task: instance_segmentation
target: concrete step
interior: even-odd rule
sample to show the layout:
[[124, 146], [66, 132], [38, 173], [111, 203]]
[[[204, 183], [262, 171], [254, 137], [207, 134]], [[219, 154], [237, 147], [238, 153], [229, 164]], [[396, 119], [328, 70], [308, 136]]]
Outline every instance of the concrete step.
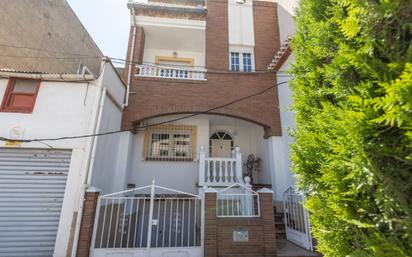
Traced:
[[309, 251], [305, 249], [286, 240], [279, 239], [276, 241], [277, 251], [277, 256], [280, 257], [322, 257], [318, 253]]

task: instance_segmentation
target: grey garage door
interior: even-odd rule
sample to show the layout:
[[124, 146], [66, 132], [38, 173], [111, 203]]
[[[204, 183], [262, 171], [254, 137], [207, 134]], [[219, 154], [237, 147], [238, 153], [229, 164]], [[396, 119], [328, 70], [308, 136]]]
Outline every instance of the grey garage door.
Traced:
[[69, 167], [71, 155], [71, 151], [63, 150], [53, 150], [18, 148], [0, 148], [0, 256], [5, 257], [30, 256], [35, 257], [39, 256], [44, 257], [53, 256], [55, 242]]

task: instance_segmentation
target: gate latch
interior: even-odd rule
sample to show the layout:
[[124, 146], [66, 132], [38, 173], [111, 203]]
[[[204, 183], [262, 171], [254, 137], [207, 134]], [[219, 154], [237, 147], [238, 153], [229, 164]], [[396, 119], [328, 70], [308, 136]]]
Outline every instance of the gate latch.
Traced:
[[152, 220], [152, 225], [158, 225], [158, 220]]

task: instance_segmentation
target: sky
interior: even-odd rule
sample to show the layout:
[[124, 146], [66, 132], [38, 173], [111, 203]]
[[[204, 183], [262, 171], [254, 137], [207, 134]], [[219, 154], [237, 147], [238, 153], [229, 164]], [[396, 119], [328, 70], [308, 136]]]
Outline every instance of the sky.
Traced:
[[125, 59], [129, 35], [130, 23], [129, 12], [127, 8], [127, 4], [128, 0], [68, 0], [68, 2], [104, 55], [117, 58]]

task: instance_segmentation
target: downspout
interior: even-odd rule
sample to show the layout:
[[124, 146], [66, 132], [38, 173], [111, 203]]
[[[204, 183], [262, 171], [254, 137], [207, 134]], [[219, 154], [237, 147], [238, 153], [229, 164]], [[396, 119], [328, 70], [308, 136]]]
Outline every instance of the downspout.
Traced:
[[137, 30], [135, 14], [134, 6], [131, 11], [132, 12], [132, 16], [133, 22], [132, 21], [133, 27], [133, 31], [131, 49], [129, 59], [129, 65], [127, 82], [127, 86], [125, 99], [125, 103], [123, 104], [123, 108], [128, 106], [129, 102], [130, 89], [131, 85], [132, 75], [132, 70], [134, 58], [135, 46], [135, 42]]
[[[87, 176], [86, 183], [82, 185], [81, 193], [79, 210], [78, 210], [76, 222], [75, 233], [73, 243], [71, 256], [76, 257], [77, 251], [78, 242], [80, 234], [80, 227], [82, 219], [83, 208], [86, 189], [91, 183], [92, 173], [95, 161], [95, 158], [97, 149], [97, 145], [99, 137], [92, 137], [91, 141], [91, 145], [92, 149], [88, 158], [89, 164], [86, 172]], [[99, 106], [97, 114], [96, 113], [97, 118], [95, 119], [93, 133], [95, 134], [99, 133], [99, 129], [100, 127], [103, 114], [103, 109], [105, 101], [107, 89], [103, 88], [100, 92], [99, 101]]]

